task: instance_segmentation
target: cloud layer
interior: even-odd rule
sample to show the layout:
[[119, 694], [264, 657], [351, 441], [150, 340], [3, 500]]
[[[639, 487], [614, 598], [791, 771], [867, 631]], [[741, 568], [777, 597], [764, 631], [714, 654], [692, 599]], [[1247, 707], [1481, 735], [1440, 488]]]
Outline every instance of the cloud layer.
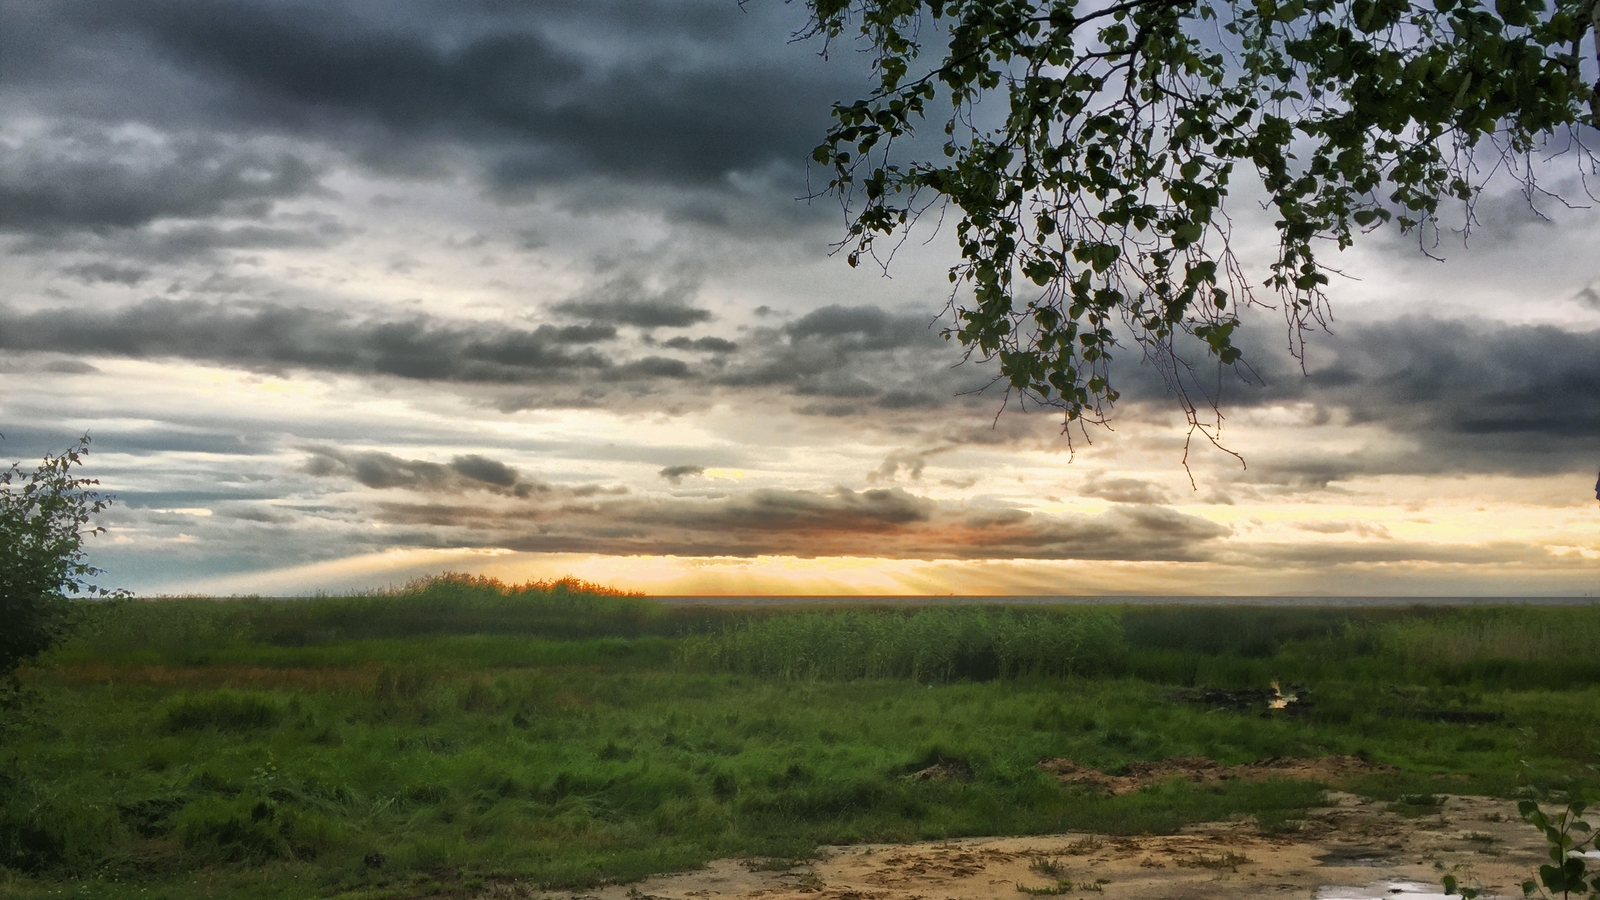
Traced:
[[[0, 104], [0, 449], [23, 461], [93, 433], [95, 473], [120, 497], [93, 552], [145, 588], [403, 553], [648, 560], [872, 559], [971, 567], [949, 583], [970, 591], [993, 561], [1017, 559], [1048, 573], [1083, 564], [1184, 588], [1183, 571], [1240, 591], [1279, 577], [1392, 572], [1412, 586], [1437, 569], [1535, 573], [1538, 584], [1568, 585], [1600, 557], [1600, 539], [1585, 514], [1600, 429], [1600, 219], [1574, 208], [1541, 219], [1512, 197], [1485, 201], [1472, 246], [1438, 265], [1381, 233], [1360, 244], [1334, 331], [1312, 336], [1302, 372], [1268, 313], [1247, 321], [1250, 373], [1194, 373], [1228, 417], [1222, 440], [1248, 463], [1199, 447], [1184, 469], [1184, 434], [1162, 379], [1125, 349], [1113, 369], [1124, 397], [1107, 430], [1075, 432], [1070, 451], [1055, 412], [1006, 401], [987, 368], [943, 338], [950, 229], [908, 240], [888, 273], [847, 269], [829, 250], [844, 233], [834, 204], [799, 200], [816, 192], [805, 162], [829, 123], [829, 106], [871, 86], [861, 55], [792, 41], [805, 5], [702, 0], [314, 4], [268, 0], [49, 0], [6, 7], [4, 104]], [[1235, 206], [1241, 249], [1267, 233], [1248, 203]]]

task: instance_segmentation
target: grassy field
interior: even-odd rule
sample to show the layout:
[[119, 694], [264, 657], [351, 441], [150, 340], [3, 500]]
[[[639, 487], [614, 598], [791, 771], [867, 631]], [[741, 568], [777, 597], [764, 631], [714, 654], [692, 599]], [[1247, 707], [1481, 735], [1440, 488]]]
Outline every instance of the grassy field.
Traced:
[[[1110, 799], [1059, 785], [1035, 764], [1061, 755], [1113, 773], [1133, 760], [1205, 755], [1230, 765], [1275, 756], [1360, 755], [1400, 770], [1339, 786], [1386, 799], [1441, 790], [1514, 796], [1529, 779], [1600, 786], [1600, 608], [1431, 609], [967, 607], [808, 609], [681, 608], [566, 584], [517, 590], [474, 579], [447, 578], [376, 596], [285, 601], [143, 600], [89, 608], [77, 637], [25, 674], [33, 700], [0, 737], [0, 897], [250, 897], [470, 895], [486, 881], [511, 878], [569, 887], [690, 867], [719, 856], [802, 858], [820, 844], [1083, 830], [1111, 833], [1168, 832], [1188, 822], [1253, 815], [1267, 828], [1289, 830], [1327, 785], [1290, 782], [1230, 783], [1210, 789], [1177, 782]], [[1307, 687], [1312, 710], [1299, 717], [1194, 704], [1183, 688], [1262, 689], [1274, 679]], [[911, 780], [908, 772], [959, 759], [972, 780]]]

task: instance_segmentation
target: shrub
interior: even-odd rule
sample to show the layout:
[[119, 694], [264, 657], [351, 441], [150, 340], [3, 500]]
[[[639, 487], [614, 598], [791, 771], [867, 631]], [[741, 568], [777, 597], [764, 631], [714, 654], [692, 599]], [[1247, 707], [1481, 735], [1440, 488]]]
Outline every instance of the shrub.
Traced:
[[77, 477], [70, 471], [88, 451], [89, 438], [85, 435], [77, 446], [56, 456], [46, 456], [37, 470], [25, 476], [16, 463], [0, 471], [0, 623], [0, 678], [10, 681], [17, 666], [50, 647], [65, 633], [69, 619], [68, 595], [106, 593], [86, 581], [100, 572], [83, 561], [82, 538], [101, 529], [87, 527], [91, 519], [112, 501], [92, 489], [97, 480]]

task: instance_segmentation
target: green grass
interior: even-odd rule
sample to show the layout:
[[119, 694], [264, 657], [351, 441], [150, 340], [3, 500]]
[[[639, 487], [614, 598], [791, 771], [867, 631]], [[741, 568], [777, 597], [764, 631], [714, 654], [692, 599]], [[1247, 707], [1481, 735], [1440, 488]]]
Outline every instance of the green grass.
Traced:
[[[80, 635], [26, 675], [35, 700], [0, 748], [0, 897], [408, 897], [439, 893], [467, 895], [488, 879], [513, 878], [572, 888], [691, 867], [721, 855], [796, 860], [822, 844], [1076, 830], [1124, 834], [1169, 832], [1191, 822], [1252, 815], [1270, 829], [1299, 818], [1326, 786], [1288, 782], [1165, 785], [1110, 799], [1063, 787], [1035, 768], [1040, 757], [1065, 756], [1114, 773], [1134, 760], [1206, 755], [1232, 765], [1272, 756], [1363, 755], [1400, 768], [1347, 785], [1412, 811], [1422, 795], [1469, 791], [1515, 797], [1524, 777], [1596, 779], [1598, 708], [1595, 646], [1564, 646], [1562, 659], [1497, 654], [1502, 644], [1479, 638], [1477, 656], [1416, 653], [1472, 633], [1559, 635], [1595, 627], [1599, 610], [1399, 611], [1115, 609], [681, 610], [636, 598], [515, 590], [458, 580], [390, 596], [281, 601], [154, 601], [95, 608]], [[1261, 687], [1274, 676], [1307, 683], [1317, 704], [1305, 719], [1211, 710], [1173, 699], [1181, 684]], [[917, 781], [907, 774], [951, 757], [970, 766], [971, 781]], [[1447, 709], [1499, 713], [1498, 721], [1462, 725], [1408, 713]], [[1550, 665], [1572, 677], [1548, 684]]]

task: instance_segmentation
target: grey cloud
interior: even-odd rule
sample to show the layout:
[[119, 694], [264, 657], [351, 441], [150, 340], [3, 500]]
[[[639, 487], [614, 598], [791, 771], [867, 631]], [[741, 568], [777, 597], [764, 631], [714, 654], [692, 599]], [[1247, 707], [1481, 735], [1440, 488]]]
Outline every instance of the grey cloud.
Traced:
[[933, 502], [897, 489], [854, 491], [840, 488], [831, 497], [806, 492], [768, 489], [754, 491], [727, 504], [714, 520], [729, 527], [792, 531], [796, 530], [869, 531], [892, 525], [901, 525], [929, 520], [933, 507]]
[[1113, 478], [1093, 481], [1079, 490], [1082, 495], [1108, 500], [1117, 503], [1155, 505], [1167, 503], [1170, 499], [1165, 491], [1150, 482], [1129, 478]]
[[868, 474], [868, 481], [893, 480], [902, 469], [910, 480], [920, 480], [931, 456], [949, 452], [955, 446], [942, 446], [919, 450], [901, 449], [888, 454], [878, 468]]
[[688, 364], [680, 360], [665, 357], [649, 356], [622, 365], [615, 370], [618, 377], [631, 378], [664, 378], [681, 379], [688, 378], [692, 372]]
[[[1289, 566], [1322, 567], [1425, 562], [1457, 565], [1500, 566], [1516, 564], [1551, 564], [1559, 559], [1544, 546], [1510, 541], [1498, 541], [1475, 544], [1445, 544], [1399, 541], [1332, 541], [1230, 546], [1216, 556], [1217, 561], [1233, 565], [1267, 568]], [[1575, 564], [1584, 565], [1580, 556]]]
[[70, 309], [49, 309], [26, 314], [0, 305], [0, 348], [16, 351], [55, 351], [73, 354], [188, 358], [250, 368], [292, 367], [447, 381], [498, 383], [561, 382], [587, 373], [605, 373], [621, 378], [682, 377], [689, 371], [682, 361], [651, 358], [620, 364], [589, 349], [570, 349], [572, 344], [606, 339], [615, 332], [601, 325], [566, 328], [544, 325], [532, 330], [451, 324], [421, 317], [395, 321], [364, 322], [342, 313], [295, 307], [239, 307], [193, 301], [151, 300], [107, 314], [90, 314]]
[[101, 370], [91, 364], [77, 360], [53, 360], [45, 363], [39, 367], [39, 371], [55, 374], [98, 374]]
[[927, 392], [900, 389], [884, 391], [877, 397], [876, 405], [882, 408], [894, 410], [903, 409], [930, 409], [945, 405], [950, 402], [950, 398]]
[[552, 338], [555, 342], [569, 344], [579, 344], [596, 343], [614, 339], [617, 335], [617, 329], [613, 326], [606, 324], [593, 323], [582, 325], [566, 326], [553, 331]]
[[[276, 451], [281, 436], [262, 429], [185, 428], [168, 426], [141, 429], [98, 426], [91, 429], [91, 456], [113, 453], [135, 456], [163, 455], [171, 453], [206, 454], [224, 456], [262, 456]], [[10, 426], [3, 429], [5, 440], [0, 446], [5, 452], [37, 457], [45, 453], [58, 452], [76, 441], [81, 434], [52, 428]]]
[[219, 518], [270, 525], [287, 525], [296, 521], [297, 517], [290, 512], [278, 509], [271, 505], [263, 503], [252, 503], [230, 502], [212, 506], [214, 516]]
[[681, 484], [685, 477], [702, 475], [706, 467], [695, 465], [673, 465], [659, 470], [658, 475], [676, 485]]
[[707, 310], [694, 307], [675, 299], [622, 299], [611, 300], [589, 300], [563, 302], [552, 307], [553, 311], [574, 317], [646, 328], [670, 327], [675, 328], [685, 327], [711, 320], [712, 314]]
[[455, 457], [450, 466], [458, 473], [469, 480], [503, 488], [512, 488], [519, 482], [520, 476], [517, 470], [503, 463], [477, 454]]
[[498, 461], [477, 454], [454, 457], [448, 464], [401, 458], [381, 451], [347, 452], [327, 447], [308, 448], [309, 455], [302, 468], [304, 472], [315, 477], [340, 477], [352, 479], [366, 487], [380, 490], [400, 488], [429, 492], [457, 492], [474, 489], [525, 497], [550, 490], [549, 486], [536, 480], [524, 479], [517, 470]]
[[690, 302], [697, 286], [692, 279], [679, 277], [660, 287], [652, 287], [634, 272], [624, 271], [577, 298], [554, 305], [552, 311], [564, 315], [606, 325], [626, 325], [648, 330], [656, 328], [682, 328], [711, 320], [713, 316], [710, 311], [693, 306]]
[[576, 551], [616, 554], [859, 556], [930, 559], [1018, 558], [1033, 559], [1200, 560], [1215, 555], [1213, 542], [1232, 533], [1225, 527], [1162, 507], [1121, 506], [1096, 516], [1046, 516], [1008, 508], [965, 508], [958, 504], [942, 504], [896, 488], [858, 491], [841, 488], [829, 493], [763, 488], [723, 498], [599, 498], [581, 503], [552, 494], [530, 505], [495, 506], [430, 503], [381, 503], [374, 514], [383, 521], [401, 527], [425, 525], [477, 536], [473, 540], [514, 549], [551, 552]]
[[149, 276], [149, 270], [144, 268], [121, 266], [103, 262], [93, 262], [65, 267], [62, 273], [89, 283], [116, 283], [128, 286], [135, 286]]
[[1305, 531], [1322, 534], [1335, 534], [1352, 533], [1362, 537], [1388, 539], [1392, 537], [1386, 527], [1380, 523], [1371, 523], [1358, 520], [1311, 520], [1291, 523], [1293, 528]]
[[1581, 303], [1594, 309], [1600, 310], [1600, 288], [1600, 282], [1596, 282], [1585, 286], [1575, 295], [1575, 299]]
[[688, 350], [717, 353], [730, 353], [738, 349], [738, 345], [734, 342], [724, 339], [710, 336], [693, 339], [683, 336], [678, 336], [663, 342], [662, 346], [673, 349]]
[[849, 416], [868, 414], [884, 409], [907, 409], [983, 401], [976, 398], [957, 400], [956, 395], [981, 386], [985, 374], [976, 367], [955, 366], [960, 359], [939, 336], [929, 316], [912, 313], [894, 313], [869, 305], [823, 307], [779, 328], [753, 328], [743, 346], [746, 352], [713, 377], [716, 383], [738, 387], [783, 386], [796, 395], [855, 401], [805, 404], [795, 411], [808, 415]]
[[807, 416], [820, 416], [830, 418], [842, 418], [858, 416], [871, 411], [859, 404], [847, 403], [814, 403], [801, 405], [792, 409], [795, 413]]
[[976, 510], [967, 514], [962, 521], [971, 528], [983, 529], [1001, 526], [1016, 526], [1028, 521], [1032, 518], [1032, 514], [1024, 510], [1012, 508]]
[[111, 136], [106, 132], [81, 125], [72, 131], [57, 129], [0, 152], [0, 230], [29, 233], [82, 229], [130, 228], [169, 218], [198, 219], [226, 213], [262, 215], [272, 201], [304, 194], [317, 188], [318, 170], [295, 155], [232, 146], [215, 138], [169, 137], [159, 141]]
[[922, 345], [938, 345], [938, 332], [931, 317], [895, 316], [878, 307], [830, 305], [811, 312], [787, 326], [784, 331], [794, 340], [820, 339], [847, 343], [855, 348], [880, 350]]
[[882, 393], [882, 388], [877, 384], [849, 371], [829, 371], [818, 373], [807, 373], [800, 378], [794, 386], [795, 393], [803, 396], [808, 395], [841, 398], [873, 398]]
[[[850, 416], [963, 402], [955, 394], [972, 386], [972, 370], [952, 369], [939, 341], [929, 347], [918, 316], [892, 316], [855, 309], [823, 329], [815, 321], [797, 337], [779, 329], [757, 329], [738, 344], [711, 336], [654, 344], [667, 349], [692, 348], [717, 355], [699, 365], [662, 355], [625, 356], [625, 350], [603, 353], [591, 346], [618, 338], [617, 325], [606, 321], [518, 328], [417, 316], [382, 321], [322, 308], [181, 300], [151, 299], [108, 311], [61, 307], [24, 311], [0, 305], [0, 348], [17, 352], [52, 352], [84, 357], [182, 358], [254, 370], [277, 371], [296, 369], [483, 385], [538, 386], [537, 393], [504, 393], [493, 401], [505, 409], [595, 402], [605, 396], [630, 397], [654, 384], [704, 397], [707, 388], [768, 389], [841, 401], [803, 410], [813, 414]], [[214, 288], [248, 297], [264, 286], [248, 281]], [[680, 304], [663, 306], [703, 319], [707, 312]], [[610, 307], [617, 320], [630, 318]]]
[[[63, 273], [82, 280], [85, 273], [137, 272], [124, 261], [137, 260], [142, 268], [195, 260], [212, 260], [220, 250], [272, 250], [318, 249], [332, 246], [350, 236], [347, 228], [332, 220], [315, 223], [281, 222], [223, 225], [206, 222], [169, 224], [161, 223], [135, 230], [83, 231], [60, 233], [34, 232], [22, 237], [14, 247], [21, 254], [45, 251], [68, 252], [101, 258], [64, 268]], [[227, 292], [244, 284], [243, 279], [217, 272], [195, 288], [204, 292]]]
[[1416, 318], [1360, 327], [1329, 342], [1336, 355], [1331, 363], [1313, 368], [1302, 384], [1284, 383], [1284, 392], [1345, 409], [1354, 424], [1377, 424], [1417, 440], [1419, 452], [1400, 463], [1417, 472], [1476, 471], [1549, 472], [1590, 465], [1595, 435], [1600, 434], [1600, 331], [1578, 333], [1547, 326], [1500, 325]]
[[[1347, 455], [1321, 454], [1284, 459], [1263, 451], [1247, 455], [1250, 468], [1235, 480], [1290, 491], [1319, 491], [1338, 481], [1364, 474], [1426, 474], [1452, 472], [1550, 473], [1591, 467], [1595, 436], [1600, 430], [1600, 331], [1577, 332], [1556, 327], [1411, 317], [1308, 335], [1311, 352], [1304, 375], [1295, 360], [1264, 342], [1272, 337], [1258, 329], [1246, 333], [1246, 357], [1256, 369], [1252, 384], [1225, 373], [1218, 382], [1221, 410], [1309, 403], [1324, 422], [1336, 411], [1352, 424], [1376, 426], [1412, 441], [1411, 451], [1369, 450]], [[1157, 374], [1149, 366], [1127, 365], [1118, 367], [1113, 375], [1127, 402], [1157, 407], [1174, 403]]]

